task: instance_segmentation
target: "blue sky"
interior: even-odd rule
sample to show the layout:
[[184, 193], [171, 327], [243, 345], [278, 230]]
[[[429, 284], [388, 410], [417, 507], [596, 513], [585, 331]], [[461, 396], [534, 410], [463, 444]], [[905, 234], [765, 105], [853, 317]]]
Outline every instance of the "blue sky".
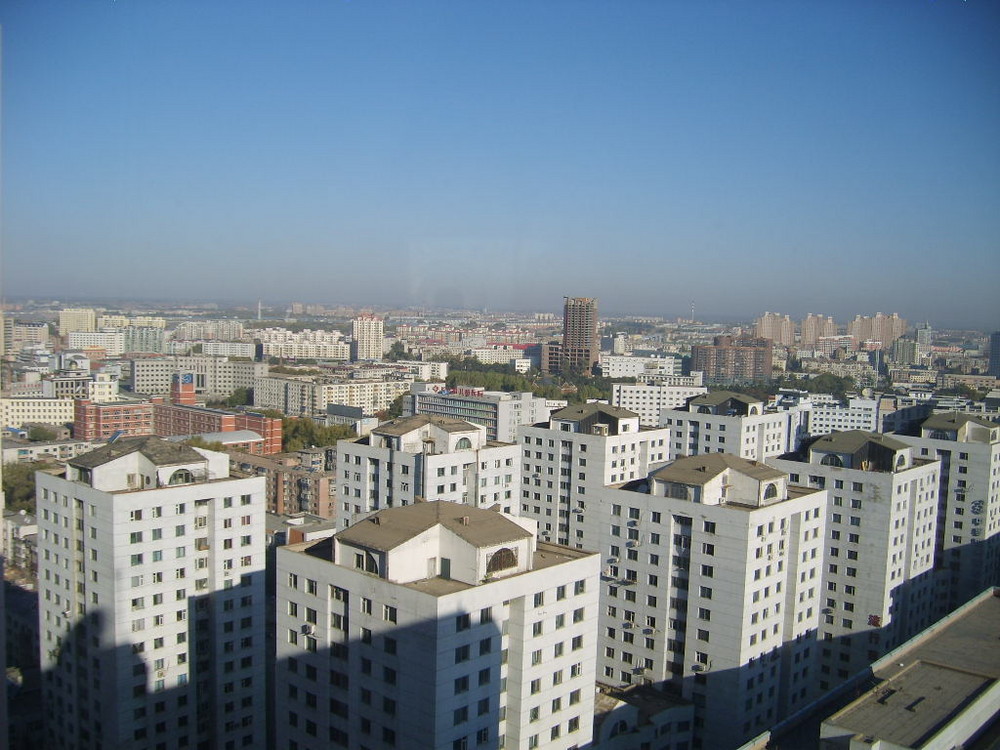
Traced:
[[695, 303], [700, 316], [751, 316], [766, 310], [846, 316], [883, 310], [941, 325], [1000, 326], [1000, 5], [982, 0], [731, 2], [408, 0], [5, 0], [0, 6], [3, 41], [3, 290], [6, 295], [152, 297], [556, 309], [563, 295], [597, 296], [603, 311], [679, 315]]

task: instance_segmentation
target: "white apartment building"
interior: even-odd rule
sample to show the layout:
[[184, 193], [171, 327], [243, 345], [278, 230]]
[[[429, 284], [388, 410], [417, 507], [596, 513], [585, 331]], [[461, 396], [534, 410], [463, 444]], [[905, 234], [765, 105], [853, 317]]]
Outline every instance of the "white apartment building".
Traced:
[[941, 571], [938, 599], [943, 608], [942, 614], [968, 601], [988, 586], [995, 585], [1000, 578], [1000, 424], [972, 414], [950, 412], [931, 415], [920, 426], [919, 437], [895, 433], [892, 437], [912, 446], [917, 456], [941, 462], [938, 496], [937, 555], [936, 567]]
[[830, 433], [857, 430], [872, 432], [877, 431], [879, 423], [879, 401], [875, 399], [850, 397], [846, 406], [840, 403], [826, 404], [813, 402], [808, 408], [808, 433], [813, 436], [825, 435]]
[[791, 483], [827, 490], [830, 500], [825, 510], [827, 539], [822, 583], [821, 658], [820, 688], [827, 691], [928, 626], [939, 616], [934, 601], [934, 555], [937, 521], [939, 461], [914, 458], [912, 447], [894, 438], [866, 431], [849, 431], [821, 437], [793, 457], [768, 459], [768, 464], [789, 474]]
[[217, 341], [194, 342], [201, 344], [203, 355], [210, 356], [234, 357], [253, 358], [255, 355], [255, 346], [253, 343], [241, 342]]
[[125, 334], [123, 329], [113, 328], [101, 331], [70, 331], [67, 335], [67, 345], [71, 348], [78, 349], [99, 348], [104, 350], [107, 357], [119, 357], [125, 352]]
[[264, 356], [286, 359], [324, 359], [346, 361], [350, 359], [350, 345], [345, 342], [331, 343], [319, 343], [296, 341], [287, 341], [280, 343], [263, 343], [262, 347]]
[[515, 444], [487, 441], [485, 427], [464, 421], [435, 415], [416, 415], [386, 422], [361, 439], [339, 441], [337, 448], [337, 466], [340, 473], [337, 528], [346, 528], [375, 511], [389, 507], [412, 504], [420, 500], [439, 500], [486, 508], [498, 506], [508, 513], [516, 513], [520, 487], [518, 464], [519, 447]]
[[693, 397], [683, 408], [662, 410], [660, 418], [661, 427], [670, 430], [669, 459], [687, 455], [704, 455], [710, 453], [727, 453], [758, 461], [792, 451], [805, 434], [807, 411], [794, 409], [779, 412], [765, 411], [763, 402], [754, 397], [727, 391], [716, 391]]
[[352, 321], [353, 360], [368, 360], [377, 361], [382, 359], [384, 342], [384, 320], [376, 315], [360, 315]]
[[325, 413], [327, 406], [333, 404], [361, 408], [366, 415], [387, 409], [397, 397], [408, 392], [413, 381], [408, 378], [385, 380], [345, 379], [309, 379], [271, 376], [256, 378], [254, 385], [254, 405], [260, 408], [275, 409], [289, 415], [311, 416]]
[[164, 329], [166, 326], [166, 321], [163, 317], [143, 316], [107, 315], [100, 315], [97, 319], [97, 329], [135, 327]]
[[682, 357], [669, 355], [644, 357], [601, 353], [599, 366], [602, 376], [608, 378], [624, 378], [631, 377], [643, 379], [655, 376], [682, 376]]
[[414, 383], [410, 390], [410, 394], [404, 401], [404, 414], [433, 414], [466, 420], [486, 427], [488, 439], [506, 442], [517, 442], [518, 427], [547, 421], [553, 409], [546, 399], [527, 392], [486, 391], [480, 388], [459, 386], [449, 389], [438, 383]]
[[815, 637], [821, 610], [827, 492], [790, 486], [786, 473], [731, 454], [684, 457], [638, 481], [593, 491], [573, 507], [585, 548], [599, 548], [603, 558], [597, 679], [613, 685], [665, 682], [695, 706], [694, 748], [733, 748], [810, 702], [817, 694], [818, 653]]
[[72, 748], [264, 748], [264, 567], [264, 480], [229, 478], [229, 456], [151, 438], [122, 439], [66, 462], [66, 477], [37, 474], [40, 640], [49, 747]]
[[74, 421], [74, 400], [70, 398], [48, 398], [15, 397], [11, 398], [0, 398], [0, 406], [2, 425], [18, 427], [27, 423], [37, 423], [57, 425], [65, 425]]
[[268, 374], [268, 364], [260, 362], [232, 361], [224, 357], [201, 355], [174, 355], [170, 356], [135, 359], [131, 361], [132, 375], [132, 390], [136, 393], [156, 395], [169, 393], [173, 375], [182, 372], [193, 374], [197, 394], [205, 396], [228, 396], [238, 388], [255, 388], [255, 380]]
[[608, 486], [643, 478], [653, 468], [666, 463], [670, 433], [665, 429], [641, 430], [637, 413], [599, 403], [567, 406], [553, 414], [546, 425], [520, 427], [521, 469], [521, 514], [538, 520], [541, 537], [584, 549], [584, 532], [577, 514], [572, 512], [579, 502], [588, 500], [588, 495]]
[[171, 337], [180, 340], [227, 340], [234, 341], [243, 340], [245, 335], [244, 326], [240, 320], [232, 320], [220, 319], [216, 320], [204, 320], [186, 321], [178, 324]]
[[443, 362], [423, 361], [407, 360], [400, 360], [394, 363], [396, 366], [405, 368], [419, 380], [428, 381], [443, 381], [447, 378], [449, 370], [449, 362]]
[[641, 426], [658, 427], [661, 413], [664, 409], [676, 409], [684, 406], [688, 399], [708, 392], [707, 388], [700, 386], [689, 386], [667, 385], [652, 382], [640, 384], [612, 384], [612, 397], [610, 403], [614, 406], [630, 410], [639, 414]]
[[594, 704], [598, 556], [537, 540], [534, 521], [439, 501], [387, 509], [326, 540], [277, 549], [277, 659], [276, 686], [277, 748], [364, 747], [439, 750], [486, 748], [565, 750], [586, 745], [591, 739]]

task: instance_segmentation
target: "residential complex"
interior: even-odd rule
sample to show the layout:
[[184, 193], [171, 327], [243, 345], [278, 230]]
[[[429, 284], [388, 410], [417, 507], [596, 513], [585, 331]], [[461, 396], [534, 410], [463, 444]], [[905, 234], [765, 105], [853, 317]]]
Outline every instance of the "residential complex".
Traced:
[[224, 357], [197, 355], [185, 356], [170, 356], [135, 359], [131, 361], [131, 376], [132, 390], [136, 393], [152, 395], [165, 394], [170, 391], [174, 374], [189, 373], [193, 376], [196, 393], [208, 397], [229, 396], [238, 388], [254, 388], [256, 378], [267, 376], [269, 366], [265, 363], [248, 361], [234, 361]]
[[654, 427], [660, 426], [660, 414], [667, 409], [674, 409], [684, 406], [689, 399], [708, 392], [707, 388], [700, 386], [667, 385], [655, 383], [623, 384], [617, 383], [612, 385], [611, 405], [639, 413], [641, 426]]
[[691, 348], [691, 370], [703, 372], [707, 384], [716, 384], [749, 383], [769, 380], [772, 376], [772, 345], [769, 339], [725, 336], [716, 336], [712, 345], [696, 345]]
[[254, 405], [260, 408], [277, 410], [291, 416], [319, 416], [324, 414], [328, 405], [335, 404], [358, 407], [367, 415], [387, 409], [395, 399], [409, 391], [412, 380], [408, 378], [387, 380], [335, 379], [307, 379], [271, 376], [257, 378], [254, 383]]
[[443, 502], [429, 502], [384, 510], [329, 539], [277, 549], [277, 664], [276, 721], [278, 747], [357, 747], [450, 749], [484, 747], [569, 749], [586, 745], [591, 738], [595, 693], [595, 639], [599, 561], [597, 555], [542, 542], [536, 536], [534, 522], [495, 511]]
[[37, 480], [41, 653], [49, 746], [64, 748], [264, 748], [264, 487], [260, 478], [229, 478], [228, 456], [151, 438], [123, 439], [67, 461], [65, 477], [39, 473]]

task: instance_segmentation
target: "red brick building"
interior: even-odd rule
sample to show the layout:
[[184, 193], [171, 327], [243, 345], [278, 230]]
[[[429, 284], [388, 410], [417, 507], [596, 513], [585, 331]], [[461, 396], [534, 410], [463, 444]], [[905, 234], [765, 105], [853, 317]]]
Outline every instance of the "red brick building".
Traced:
[[75, 439], [88, 440], [107, 440], [117, 433], [124, 437], [154, 435], [153, 404], [148, 402], [121, 402], [95, 403], [85, 399], [79, 399], [74, 402], [74, 414], [73, 435]]
[[157, 403], [153, 405], [153, 427], [155, 435], [166, 436], [227, 432], [242, 430], [249, 430], [258, 433], [263, 439], [261, 454], [266, 455], [280, 453], [282, 448], [282, 419], [268, 417], [254, 412], [238, 413], [189, 405]]

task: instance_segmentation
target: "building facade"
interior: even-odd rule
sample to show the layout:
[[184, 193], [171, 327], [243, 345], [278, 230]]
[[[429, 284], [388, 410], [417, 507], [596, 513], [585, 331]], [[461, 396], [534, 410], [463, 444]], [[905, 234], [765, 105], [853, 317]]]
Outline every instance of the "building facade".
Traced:
[[39, 473], [37, 480], [41, 654], [49, 747], [66, 748], [264, 748], [264, 494], [261, 479], [230, 479], [226, 455], [147, 438], [124, 439], [68, 461], [65, 478]]
[[612, 385], [611, 405], [633, 411], [640, 415], [640, 425], [648, 427], [660, 427], [660, 413], [665, 409], [673, 409], [684, 406], [689, 399], [707, 392], [707, 388], [699, 386], [683, 386], [665, 385], [656, 383], [628, 384], [617, 383]]
[[387, 509], [326, 540], [277, 549], [277, 747], [325, 746], [446, 749], [479, 747], [564, 749], [586, 745], [592, 737], [598, 556], [538, 541], [533, 521], [440, 501]]
[[590, 373], [599, 360], [600, 352], [600, 340], [598, 332], [598, 307], [596, 298], [589, 298], [566, 297], [564, 304], [562, 348], [560, 352], [562, 372], [567, 373], [573, 372]]
[[713, 345], [692, 345], [691, 370], [704, 373], [705, 383], [712, 384], [752, 383], [770, 380], [773, 372], [772, 357], [772, 345], [769, 339], [723, 336], [716, 336]]
[[352, 359], [356, 361], [364, 361], [368, 360], [375, 361], [381, 360], [383, 356], [384, 334], [384, 320], [376, 315], [361, 315], [352, 320]]
[[431, 414], [465, 420], [486, 427], [487, 439], [505, 442], [516, 442], [518, 427], [545, 421], [549, 418], [552, 408], [546, 399], [527, 392], [486, 391], [480, 388], [459, 386], [448, 389], [439, 384], [416, 383], [411, 388], [411, 392], [404, 401], [404, 415]]
[[476, 507], [501, 507], [506, 512], [516, 512], [520, 486], [517, 444], [487, 441], [485, 427], [449, 417], [422, 414], [398, 419], [380, 425], [365, 438], [339, 441], [337, 448], [337, 463], [339, 482], [338, 528], [346, 528], [372, 513], [383, 508], [412, 504], [421, 500], [441, 500]]

